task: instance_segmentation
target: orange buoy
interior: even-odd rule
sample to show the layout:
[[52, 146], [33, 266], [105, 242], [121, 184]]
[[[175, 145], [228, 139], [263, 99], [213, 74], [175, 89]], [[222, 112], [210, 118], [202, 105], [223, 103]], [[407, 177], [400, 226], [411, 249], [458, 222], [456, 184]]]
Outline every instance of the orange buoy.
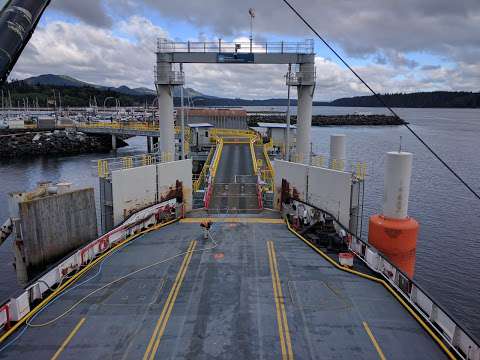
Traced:
[[387, 152], [385, 175], [383, 212], [382, 215], [374, 215], [370, 217], [369, 224], [369, 231], [368, 235], [369, 243], [382, 253], [397, 267], [406, 273], [411, 279], [414, 275], [416, 252], [416, 246], [419, 228], [418, 222], [407, 215], [413, 157], [411, 153], [403, 152]]
[[416, 253], [416, 246], [419, 228], [419, 224], [415, 219], [407, 217], [406, 219], [393, 219], [387, 218], [382, 215], [374, 215], [370, 217], [369, 226], [369, 243], [382, 253], [387, 256], [390, 261], [412, 278], [414, 274]]

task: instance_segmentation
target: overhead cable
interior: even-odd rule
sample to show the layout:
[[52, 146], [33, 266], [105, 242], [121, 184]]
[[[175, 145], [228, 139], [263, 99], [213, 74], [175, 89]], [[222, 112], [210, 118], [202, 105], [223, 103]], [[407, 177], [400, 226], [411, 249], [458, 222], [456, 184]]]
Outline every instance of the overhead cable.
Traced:
[[426, 147], [433, 156], [442, 163], [442, 165], [450, 171], [479, 201], [480, 199], [480, 194], [476, 191], [439, 155], [435, 152], [429, 144], [419, 135], [391, 108], [377, 92], [373, 90], [371, 86], [353, 69], [334, 48], [330, 45], [300, 13], [292, 6], [288, 0], [282, 0], [302, 21], [325, 45], [355, 76], [375, 97], [394, 117], [402, 121], [404, 126], [408, 129], [411, 134]]

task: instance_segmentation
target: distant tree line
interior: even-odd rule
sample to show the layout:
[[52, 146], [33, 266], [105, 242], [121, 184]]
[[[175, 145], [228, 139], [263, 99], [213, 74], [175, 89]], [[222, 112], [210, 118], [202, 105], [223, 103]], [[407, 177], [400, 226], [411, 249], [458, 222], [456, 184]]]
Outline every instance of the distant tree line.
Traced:
[[[380, 96], [388, 106], [395, 107], [428, 108], [480, 108], [480, 93], [468, 92], [458, 92], [436, 91], [434, 92], [402, 93], [386, 94]], [[381, 102], [375, 96], [362, 96], [358, 97], [337, 99], [331, 102], [331, 106], [362, 107], [382, 107]]]
[[[38, 102], [38, 107], [54, 107], [54, 104], [64, 107], [84, 107], [93, 105], [96, 100], [97, 106], [102, 107], [106, 98], [111, 97], [118, 99], [121, 106], [137, 106], [152, 105], [155, 100], [155, 95], [137, 95], [124, 93], [107, 88], [97, 88], [93, 86], [68, 86], [32, 85], [22, 81], [12, 81], [0, 87], [3, 92], [3, 105], [8, 106], [10, 98], [13, 107], [24, 107], [28, 100], [29, 107], [33, 108]], [[436, 91], [432, 92], [404, 93], [386, 94], [380, 96], [391, 107], [434, 108], [480, 108], [480, 93], [468, 92], [458, 92]], [[287, 99], [272, 99], [258, 100], [236, 99], [204, 96], [192, 97], [192, 105], [197, 107], [206, 106], [287, 106]], [[338, 99], [331, 102], [313, 102], [317, 106], [370, 107], [382, 107], [381, 102], [373, 96], [358, 96], [360, 97], [344, 98]], [[175, 97], [174, 102], [175, 106], [180, 106], [180, 99]], [[291, 99], [291, 105], [296, 107], [297, 99]], [[116, 101], [109, 101], [108, 106], [113, 107]], [[189, 104], [186, 98], [185, 105]]]
[[[6, 107], [9, 103], [10, 99], [13, 107], [23, 107], [27, 100], [30, 108], [34, 108], [37, 103], [39, 107], [48, 107], [53, 108], [55, 105], [64, 107], [85, 107], [93, 105], [96, 100], [97, 106], [102, 107], [106, 98], [111, 97], [118, 99], [121, 106], [142, 106], [146, 103], [151, 105], [154, 99], [154, 95], [130, 95], [107, 89], [100, 89], [89, 86], [76, 87], [72, 86], [30, 85], [22, 81], [14, 81], [0, 87], [3, 92], [4, 104]], [[109, 100], [107, 106], [112, 107], [116, 105], [114, 100]]]

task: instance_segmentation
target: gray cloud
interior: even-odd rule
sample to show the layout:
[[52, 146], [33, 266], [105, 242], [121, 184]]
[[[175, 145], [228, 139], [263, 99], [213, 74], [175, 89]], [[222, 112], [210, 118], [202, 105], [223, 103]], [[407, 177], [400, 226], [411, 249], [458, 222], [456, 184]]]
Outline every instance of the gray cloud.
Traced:
[[[311, 34], [280, 0], [245, 1], [241, 2], [222, 0], [183, 1], [131, 0], [55, 0], [53, 8], [83, 20], [76, 24], [61, 21], [51, 22], [36, 32], [15, 70], [14, 76], [19, 78], [48, 72], [69, 74], [83, 80], [109, 85], [152, 86], [155, 38], [169, 35], [146, 18], [130, 14], [156, 12], [163, 18], [190, 24], [197, 30], [199, 39], [206, 40], [210, 35], [232, 39], [248, 35], [249, 26], [248, 7], [256, 8], [255, 31], [258, 40], [274, 36], [312, 38]], [[443, 0], [323, 0], [292, 0], [299, 10], [308, 17], [319, 31], [348, 55], [363, 59], [374, 58], [373, 64], [356, 68], [369, 82], [375, 90], [382, 92], [448, 90], [478, 90], [480, 86], [480, 36], [480, 0], [461, 0], [457, 3]], [[199, 64], [186, 66], [188, 86], [211, 95], [251, 98], [284, 97], [286, 93], [284, 82], [285, 66], [216, 66]], [[345, 69], [329, 59], [317, 57], [317, 100], [327, 100], [339, 97], [367, 94], [366, 90]], [[448, 66], [420, 66], [408, 53], [416, 51], [433, 55], [447, 62]], [[113, 24], [112, 17], [125, 19]]]
[[[417, 64], [407, 57], [405, 53], [420, 51], [429, 53], [462, 62], [475, 63], [480, 55], [480, 10], [480, 0], [402, 0], [290, 0], [327, 39], [341, 46], [348, 55], [361, 58], [371, 55], [383, 57], [396, 66], [406, 66], [414, 69]], [[281, 36], [313, 37], [313, 35], [280, 0], [247, 0], [241, 1], [219, 0], [194, 0], [172, 1], [144, 0], [55, 0], [54, 7], [79, 18], [89, 24], [100, 26], [110, 26], [112, 21], [108, 13], [112, 13], [125, 17], [143, 11], [155, 11], [162, 16], [177, 21], [186, 22], [199, 28], [199, 32], [207, 30], [221, 37], [234, 37], [247, 34], [249, 30], [248, 7], [254, 7], [257, 14], [253, 28], [260, 37], [270, 34]]]
[[421, 67], [421, 70], [424, 71], [437, 70], [441, 69], [441, 66], [439, 65], [425, 65]]
[[100, 0], [54, 0], [51, 4], [51, 8], [72, 16], [81, 20], [90, 25], [107, 28], [112, 26], [112, 19], [107, 13], [105, 8]]
[[[480, 31], [480, 2], [476, 0], [403, 0], [292, 0], [293, 3], [327, 39], [340, 45], [349, 55], [359, 57], [385, 52], [403, 53], [415, 51], [424, 51], [447, 57], [473, 62], [475, 58], [472, 54], [480, 48], [480, 39], [477, 35]], [[157, 10], [163, 16], [190, 23], [198, 27], [209, 29], [220, 36], [236, 36], [248, 33], [249, 21], [247, 11], [248, 7], [255, 7], [257, 15], [254, 27], [258, 32], [289, 36], [313, 37], [311, 33], [280, 0], [246, 1], [208, 0], [169, 1], [141, 0], [143, 4]], [[132, 11], [132, 0], [110, 0], [117, 9], [126, 8]]]

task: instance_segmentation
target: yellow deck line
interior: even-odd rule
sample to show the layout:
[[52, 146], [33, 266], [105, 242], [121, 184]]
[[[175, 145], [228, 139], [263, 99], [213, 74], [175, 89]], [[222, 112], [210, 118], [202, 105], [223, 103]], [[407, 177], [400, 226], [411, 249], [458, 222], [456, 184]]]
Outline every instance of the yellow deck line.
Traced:
[[364, 328], [373, 344], [381, 360], [386, 360], [386, 358], [376, 339], [373, 334], [367, 323], [364, 320], [363, 324]]
[[283, 224], [285, 223], [283, 219], [275, 218], [250, 218], [232, 217], [224, 218], [206, 217], [201, 218], [185, 218], [180, 220], [180, 223], [201, 223], [206, 221], [210, 221], [214, 223], [256, 223], [277, 224]]
[[385, 280], [344, 267], [340, 265], [312, 243], [293, 229], [287, 221], [287, 225], [290, 231], [294, 234], [335, 267], [343, 271], [351, 273], [378, 283], [384, 286], [395, 298], [411, 315], [424, 329], [441, 348], [445, 353], [449, 359], [454, 360], [457, 358], [437, 335], [425, 322], [412, 308]]
[[270, 242], [267, 242], [268, 255], [269, 259], [269, 263], [272, 280], [272, 284], [274, 293], [275, 309], [276, 307], [277, 324], [279, 335], [280, 342], [281, 346], [282, 360], [286, 360], [287, 356], [284, 336], [283, 325], [282, 317], [280, 313], [280, 308], [278, 300], [278, 293], [275, 278], [275, 274], [273, 268], [273, 264], [270, 246]]
[[268, 241], [267, 245], [269, 256], [269, 262], [272, 279], [272, 284], [274, 292], [275, 301], [277, 313], [277, 321], [281, 345], [282, 355], [282, 359], [290, 360], [294, 359], [290, 333], [286, 314], [284, 297], [280, 281], [278, 267], [273, 241]]
[[170, 314], [183, 281], [186, 271], [191, 259], [194, 249], [196, 245], [196, 241], [192, 240], [188, 248], [184, 258], [163, 308], [154, 330], [152, 334], [145, 353], [143, 357], [143, 360], [154, 358], [158, 348], [160, 340], [163, 335], [165, 327], [169, 320]]
[[196, 240], [190, 252], [188, 260], [184, 268], [181, 279], [177, 286], [173, 297], [170, 303], [170, 305], [164, 321], [158, 335], [151, 355], [150, 360], [154, 359], [160, 343], [161, 339], [162, 338], [169, 319], [174, 305], [179, 292], [182, 285], [190, 262], [196, 245]]
[[178, 221], [178, 218], [165, 223], [159, 224], [131, 236], [121, 241], [87, 265], [81, 270], [61, 285], [54, 292], [49, 295], [40, 303], [14, 325], [5, 333], [0, 338], [0, 344], [6, 340], [11, 335], [21, 326], [44, 307], [59, 295], [65, 288], [74, 283], [93, 267], [96, 265], [113, 252], [125, 244], [146, 233], [154, 231]]
[[56, 352], [51, 359], [52, 360], [57, 360], [61, 354], [68, 345], [79, 330], [85, 321], [87, 319], [83, 318], [82, 318], [76, 325], [61, 345], [59, 349]]
[[280, 281], [279, 272], [277, 262], [277, 258], [276, 253], [273, 242], [271, 242], [272, 259], [273, 259], [275, 273], [279, 296], [279, 302], [281, 307], [281, 311], [283, 316], [287, 346], [287, 352], [290, 359], [293, 359], [293, 353], [290, 334], [289, 329], [286, 313], [285, 306], [285, 297], [284, 297]]

